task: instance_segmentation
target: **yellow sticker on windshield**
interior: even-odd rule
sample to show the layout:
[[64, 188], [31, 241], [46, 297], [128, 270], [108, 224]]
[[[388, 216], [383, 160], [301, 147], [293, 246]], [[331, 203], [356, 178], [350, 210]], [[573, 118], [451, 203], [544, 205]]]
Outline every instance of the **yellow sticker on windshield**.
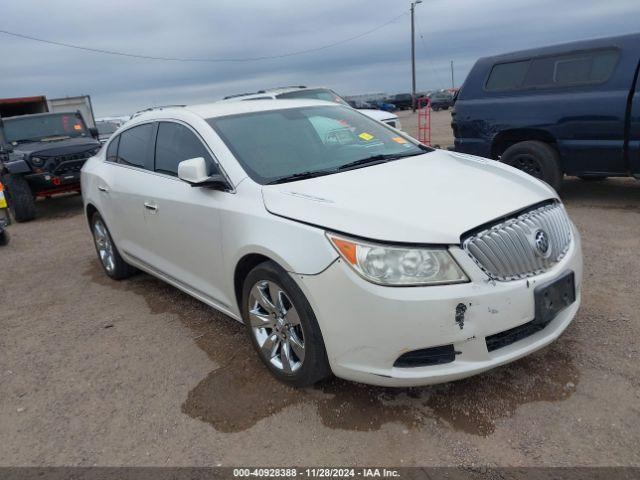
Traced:
[[392, 137], [392, 140], [396, 142], [397, 143], [402, 144], [406, 144], [407, 142], [404, 138], [400, 137]]
[[360, 134], [359, 133], [359, 137], [364, 140], [367, 141], [373, 140], [374, 136], [368, 133], [364, 132]]
[[80, 124], [76, 124], [73, 126], [74, 130], [82, 130], [82, 126]]

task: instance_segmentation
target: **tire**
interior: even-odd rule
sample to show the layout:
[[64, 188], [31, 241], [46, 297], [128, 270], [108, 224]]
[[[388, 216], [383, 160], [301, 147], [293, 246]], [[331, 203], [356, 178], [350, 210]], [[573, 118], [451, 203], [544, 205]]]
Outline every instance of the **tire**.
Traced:
[[602, 176], [594, 175], [592, 176], [578, 176], [581, 180], [588, 181], [600, 181], [604, 180], [608, 178], [607, 176]]
[[128, 264], [124, 261], [119, 253], [106, 225], [99, 213], [95, 212], [91, 219], [91, 229], [98, 258], [106, 274], [111, 278], [115, 280], [120, 280], [128, 278], [137, 272], [136, 268]]
[[282, 382], [295, 387], [309, 386], [329, 376], [331, 372], [321, 332], [311, 306], [298, 286], [286, 271], [273, 262], [267, 261], [256, 266], [246, 277], [243, 284], [241, 312], [251, 342], [259, 357], [274, 377]]
[[544, 181], [557, 191], [560, 189], [563, 177], [563, 173], [560, 167], [558, 151], [550, 145], [540, 141], [524, 141], [515, 144], [506, 149], [500, 159], [501, 162], [522, 170], [531, 175]]
[[10, 239], [9, 234], [5, 229], [0, 229], [0, 246], [4, 246], [8, 245]]
[[17, 222], [25, 222], [33, 220], [36, 215], [36, 210], [35, 199], [30, 187], [24, 177], [18, 175], [8, 174], [3, 176], [2, 181], [6, 188], [7, 197], [9, 209], [12, 215]]

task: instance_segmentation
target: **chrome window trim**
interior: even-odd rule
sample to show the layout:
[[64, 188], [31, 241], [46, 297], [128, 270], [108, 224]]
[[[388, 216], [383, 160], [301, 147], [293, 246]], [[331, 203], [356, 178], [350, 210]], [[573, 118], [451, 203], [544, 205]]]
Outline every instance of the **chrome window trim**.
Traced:
[[[204, 146], [206, 150], [210, 155], [215, 165], [231, 187], [226, 193], [236, 194], [236, 188], [229, 176], [216, 156], [212, 151], [208, 144], [196, 130], [189, 124], [181, 120], [173, 118], [156, 118], [151, 120], [146, 120], [127, 127], [110, 138], [105, 151], [108, 149], [108, 145], [123, 133], [133, 128], [143, 125], [152, 123], [159, 124], [160, 122], [175, 123], [183, 125], [196, 135], [198, 139]], [[138, 171], [186, 183], [177, 176], [167, 174], [144, 168], [131, 165], [126, 165], [118, 162], [110, 161], [105, 157], [102, 161], [104, 164], [113, 165]], [[157, 139], [157, 130], [154, 139], [153, 147], [154, 153], [154, 169], [155, 167], [155, 147]]]

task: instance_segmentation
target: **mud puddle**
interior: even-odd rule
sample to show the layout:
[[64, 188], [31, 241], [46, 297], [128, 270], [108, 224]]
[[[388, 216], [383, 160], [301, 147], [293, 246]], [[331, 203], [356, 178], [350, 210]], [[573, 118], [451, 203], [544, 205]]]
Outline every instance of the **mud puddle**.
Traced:
[[386, 423], [399, 423], [408, 429], [420, 429], [428, 419], [435, 419], [452, 428], [476, 435], [487, 436], [495, 430], [497, 421], [512, 416], [521, 405], [537, 401], [557, 401], [566, 399], [574, 392], [580, 377], [573, 358], [569, 341], [562, 339], [540, 352], [511, 364], [472, 378], [437, 386], [406, 389], [392, 389], [362, 385], [333, 378], [307, 390], [290, 388], [273, 379], [252, 349], [242, 325], [161, 281], [145, 274], [137, 275], [123, 282], [115, 282], [107, 278], [95, 260], [85, 273], [95, 283], [119, 290], [132, 292], [142, 296], [153, 314], [174, 314], [194, 332], [194, 342], [219, 366], [191, 390], [182, 406], [182, 411], [193, 418], [209, 423], [217, 430], [224, 432], [240, 432], [250, 428], [260, 421], [295, 405], [310, 405], [314, 407], [322, 424], [329, 428], [358, 431], [376, 431]]

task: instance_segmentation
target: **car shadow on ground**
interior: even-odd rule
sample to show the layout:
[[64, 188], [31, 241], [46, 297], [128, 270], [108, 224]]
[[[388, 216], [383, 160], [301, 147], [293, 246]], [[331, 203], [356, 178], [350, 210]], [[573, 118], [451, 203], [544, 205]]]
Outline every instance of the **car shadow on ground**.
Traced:
[[36, 201], [36, 221], [44, 221], [75, 216], [83, 213], [83, 203], [81, 195], [75, 193], [73, 194], [67, 194], [59, 195], [47, 198], [41, 198]]
[[395, 389], [369, 386], [332, 378], [306, 390], [291, 388], [275, 380], [261, 363], [251, 346], [243, 325], [203, 304], [169, 285], [146, 274], [139, 274], [124, 282], [115, 282], [107, 278], [96, 259], [89, 264], [85, 273], [92, 282], [125, 292], [132, 292], [143, 297], [152, 314], [178, 316], [185, 325], [194, 331], [195, 342], [217, 366], [190, 391], [182, 406], [183, 413], [212, 425], [217, 431], [228, 432], [243, 431], [287, 408], [297, 406], [314, 408], [321, 423], [331, 429], [362, 431], [379, 430], [385, 423], [400, 423], [407, 429], [422, 429], [435, 422], [476, 435], [487, 436], [495, 430], [496, 422], [513, 414], [520, 405], [536, 401], [557, 401], [567, 399], [574, 391], [580, 379], [569, 337], [563, 338], [549, 347], [524, 359], [475, 377], [441, 385], [416, 388]]

